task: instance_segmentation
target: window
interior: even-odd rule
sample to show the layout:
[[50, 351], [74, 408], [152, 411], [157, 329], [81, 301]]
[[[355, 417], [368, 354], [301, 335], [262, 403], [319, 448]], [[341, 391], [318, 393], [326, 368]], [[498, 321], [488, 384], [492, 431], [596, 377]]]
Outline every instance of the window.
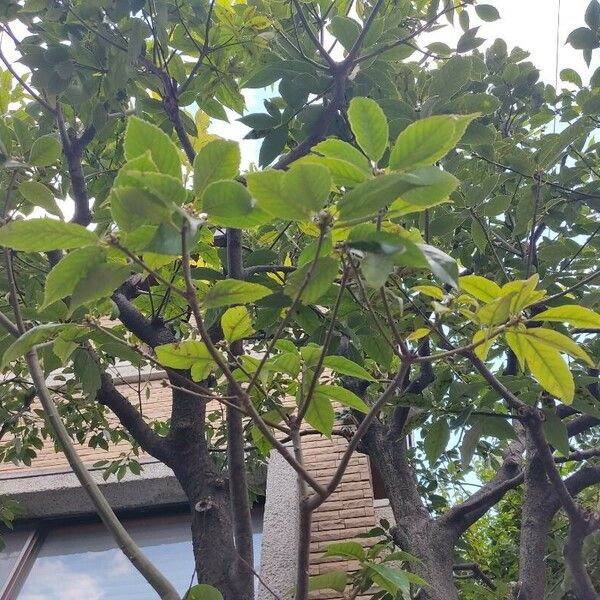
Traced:
[[[0, 553], [0, 600], [122, 600], [154, 600], [156, 594], [116, 545], [109, 532], [100, 524], [81, 524], [48, 529], [34, 545], [26, 566], [18, 571], [19, 557], [25, 554], [27, 536], [20, 532], [5, 536], [14, 550]], [[195, 572], [188, 516], [184, 515], [169, 515], [128, 521], [124, 523], [129, 533], [148, 557], [169, 579], [182, 595], [189, 587]], [[254, 545], [256, 561], [259, 562], [262, 531], [262, 516], [254, 517]]]

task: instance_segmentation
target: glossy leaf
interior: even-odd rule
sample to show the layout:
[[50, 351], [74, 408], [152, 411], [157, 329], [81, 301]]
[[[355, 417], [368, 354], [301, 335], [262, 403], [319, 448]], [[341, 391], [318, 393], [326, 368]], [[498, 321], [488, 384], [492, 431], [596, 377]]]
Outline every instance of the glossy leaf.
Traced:
[[577, 305], [565, 305], [548, 309], [539, 313], [535, 316], [535, 320], [551, 322], [560, 322], [567, 323], [573, 327], [588, 328], [600, 328], [600, 314], [588, 308]]

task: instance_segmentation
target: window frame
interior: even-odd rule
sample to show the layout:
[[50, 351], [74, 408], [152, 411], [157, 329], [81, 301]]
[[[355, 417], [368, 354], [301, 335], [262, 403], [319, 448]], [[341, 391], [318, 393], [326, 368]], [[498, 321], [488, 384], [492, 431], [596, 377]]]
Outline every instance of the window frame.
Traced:
[[[31, 572], [37, 557], [49, 533], [55, 528], [68, 527], [76, 527], [83, 524], [95, 524], [102, 526], [101, 521], [96, 515], [76, 518], [69, 518], [35, 521], [28, 523], [24, 521], [22, 529], [29, 532], [20, 552], [4, 583], [0, 585], [0, 600], [17, 600], [19, 594]], [[173, 506], [169, 509], [137, 509], [125, 511], [119, 515], [119, 519], [123, 522], [181, 515], [190, 516], [188, 507], [180, 506]], [[259, 500], [251, 508], [253, 525], [256, 522], [260, 523], [260, 535], [263, 536], [264, 503]], [[11, 529], [3, 533], [10, 534]]]

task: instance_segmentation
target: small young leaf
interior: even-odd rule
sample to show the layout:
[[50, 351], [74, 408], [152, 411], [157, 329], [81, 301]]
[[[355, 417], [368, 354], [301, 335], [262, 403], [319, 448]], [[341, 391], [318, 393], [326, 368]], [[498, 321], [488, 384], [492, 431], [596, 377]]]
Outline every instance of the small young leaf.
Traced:
[[223, 600], [223, 596], [219, 590], [207, 584], [199, 584], [190, 588], [185, 597], [185, 600]]

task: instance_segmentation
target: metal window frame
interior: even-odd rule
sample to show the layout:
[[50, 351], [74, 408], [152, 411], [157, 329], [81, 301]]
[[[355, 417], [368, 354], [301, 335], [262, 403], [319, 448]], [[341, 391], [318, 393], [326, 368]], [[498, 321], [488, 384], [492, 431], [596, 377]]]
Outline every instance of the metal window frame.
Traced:
[[16, 600], [18, 595], [30, 572], [44, 540], [46, 536], [46, 531], [43, 527], [31, 531], [25, 542], [17, 559], [5, 582], [0, 589], [0, 600]]

